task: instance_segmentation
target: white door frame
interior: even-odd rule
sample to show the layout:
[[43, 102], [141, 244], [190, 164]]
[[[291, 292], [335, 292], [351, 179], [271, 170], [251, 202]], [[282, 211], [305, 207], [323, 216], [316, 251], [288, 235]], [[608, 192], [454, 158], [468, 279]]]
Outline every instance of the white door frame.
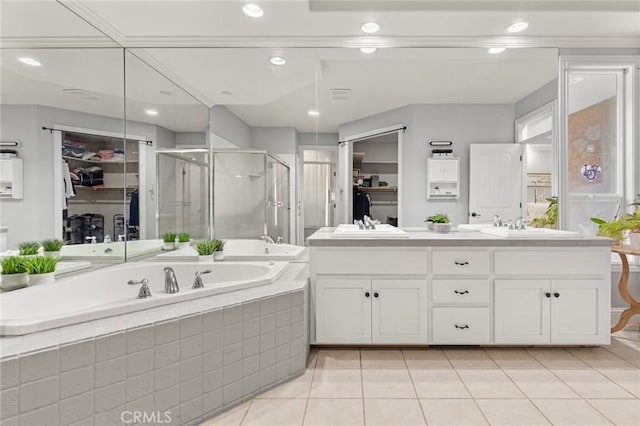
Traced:
[[[398, 136], [398, 180], [397, 199], [398, 227], [402, 227], [403, 223], [403, 200], [404, 192], [403, 169], [403, 153], [404, 135], [406, 128], [405, 124], [400, 123], [395, 125], [360, 133], [343, 138], [338, 142], [341, 144], [350, 144], [359, 140], [368, 139], [373, 137], [396, 132]], [[344, 208], [343, 213], [344, 224], [352, 222], [352, 210]], [[352, 185], [348, 185], [344, 190], [343, 200], [352, 200]], [[344, 171], [350, 179], [351, 176], [351, 170]], [[353, 154], [351, 149], [350, 151], [351, 155], [350, 164], [352, 164], [352, 160]], [[338, 159], [338, 168], [341, 164], [340, 159]], [[349, 205], [348, 201], [345, 205]]]

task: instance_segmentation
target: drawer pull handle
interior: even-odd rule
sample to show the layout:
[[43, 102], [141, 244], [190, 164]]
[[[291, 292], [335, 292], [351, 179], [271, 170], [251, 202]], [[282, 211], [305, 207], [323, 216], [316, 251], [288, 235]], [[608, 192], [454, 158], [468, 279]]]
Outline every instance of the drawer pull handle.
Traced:
[[553, 293], [554, 297], [559, 298], [560, 294], [557, 292], [555, 292]]
[[460, 262], [458, 261], [454, 261], [454, 264], [458, 266], [465, 266], [469, 265], [469, 262], [467, 261]]
[[549, 298], [551, 297], [551, 293], [547, 292], [546, 291], [545, 295], [548, 299]]
[[454, 290], [454, 293], [460, 295], [469, 294], [469, 291], [467, 290], [462, 291]]
[[462, 325], [455, 324], [455, 328], [459, 329], [460, 330], [469, 329], [469, 326], [467, 324], [460, 326]]
[[370, 292], [365, 292], [365, 297], [368, 298], [370, 297]]

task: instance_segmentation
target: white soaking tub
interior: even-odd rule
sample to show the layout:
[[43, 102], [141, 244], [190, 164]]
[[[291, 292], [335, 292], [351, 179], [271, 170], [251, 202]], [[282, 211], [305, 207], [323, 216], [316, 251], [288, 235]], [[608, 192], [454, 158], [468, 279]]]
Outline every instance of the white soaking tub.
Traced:
[[[194, 263], [162, 264], [155, 262], [140, 262], [101, 269], [58, 280], [53, 284], [27, 288], [0, 294], [0, 336], [21, 335], [107, 317], [129, 313], [165, 305], [273, 283], [285, 272], [289, 264], [285, 262], [274, 262]], [[180, 289], [178, 293], [168, 294], [164, 291], [165, 274], [163, 269], [168, 266], [174, 269]], [[127, 285], [128, 280], [148, 279], [152, 297], [137, 300], [140, 285]], [[205, 288], [191, 289], [196, 272], [210, 269], [211, 273], [202, 275]]]
[[[61, 258], [64, 260], [79, 260], [102, 261], [123, 260], [125, 252], [125, 242], [113, 242], [111, 243], [81, 244], [69, 245], [63, 246], [61, 250]], [[161, 251], [163, 244], [162, 240], [157, 239], [155, 240], [131, 240], [126, 242], [126, 250], [127, 258], [130, 259]]]
[[[226, 241], [223, 252], [225, 261], [265, 261], [269, 260], [280, 261], [290, 261], [298, 259], [307, 251], [306, 247], [298, 246], [287, 244], [273, 244], [257, 239], [234, 239]], [[164, 261], [198, 261], [198, 255], [194, 247], [192, 246], [157, 255], [153, 260]]]

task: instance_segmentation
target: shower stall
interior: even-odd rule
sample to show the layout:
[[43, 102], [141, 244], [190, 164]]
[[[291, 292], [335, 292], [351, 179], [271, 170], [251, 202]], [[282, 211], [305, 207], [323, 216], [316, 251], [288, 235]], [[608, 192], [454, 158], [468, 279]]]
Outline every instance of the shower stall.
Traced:
[[189, 233], [192, 239], [207, 239], [211, 236], [210, 193], [210, 157], [208, 149], [168, 149], [156, 151], [156, 170], [157, 206], [156, 217], [157, 235], [161, 237], [166, 233]]
[[221, 239], [254, 239], [266, 235], [277, 241], [279, 237], [285, 243], [290, 243], [290, 207], [289, 198], [290, 194], [289, 167], [276, 157], [264, 151], [222, 150], [212, 151], [213, 179], [213, 225], [215, 237]]

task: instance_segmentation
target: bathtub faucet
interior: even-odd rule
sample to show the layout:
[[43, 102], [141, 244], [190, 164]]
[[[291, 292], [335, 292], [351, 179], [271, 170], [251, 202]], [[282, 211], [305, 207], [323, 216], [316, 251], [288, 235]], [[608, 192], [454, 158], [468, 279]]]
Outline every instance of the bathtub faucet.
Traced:
[[268, 235], [263, 235], [262, 237], [261, 235], [261, 240], [263, 240], [268, 243], [273, 244], [275, 244], [275, 240], [271, 237]]
[[165, 293], [171, 294], [179, 292], [179, 288], [176, 276], [174, 270], [170, 267], [164, 267], [165, 277]]
[[128, 281], [128, 285], [133, 285], [142, 284], [142, 285], [139, 292], [137, 297], [138, 299], [151, 297], [151, 293], [149, 288], [148, 286], [149, 280], [145, 278], [139, 281], [134, 280], [130, 280]]
[[203, 274], [207, 274], [213, 272], [210, 270], [206, 270], [202, 271], [198, 271], [195, 273], [195, 277], [194, 282], [191, 289], [195, 289], [204, 288], [203, 280], [202, 279], [201, 275]]

